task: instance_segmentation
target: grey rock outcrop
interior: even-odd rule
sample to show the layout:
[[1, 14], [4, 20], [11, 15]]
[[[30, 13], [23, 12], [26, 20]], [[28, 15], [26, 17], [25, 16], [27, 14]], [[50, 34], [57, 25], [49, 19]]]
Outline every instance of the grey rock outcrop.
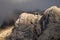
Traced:
[[[6, 38], [8, 39], [6, 40], [37, 40], [39, 35], [41, 34], [41, 24], [40, 26], [39, 22], [42, 17], [42, 15], [36, 15], [32, 14], [22, 13], [22, 15], [20, 15], [19, 20], [18, 18], [15, 24], [15, 27], [12, 32], [10, 36]], [[23, 20], [22, 21], [22, 19], [23, 19]]]
[[45, 11], [44, 13], [46, 17], [47, 20], [48, 18], [49, 24], [48, 22], [47, 28], [39, 38], [39, 40], [60, 40], [60, 8], [56, 7], [57, 6], [53, 6], [51, 7], [46, 10]]

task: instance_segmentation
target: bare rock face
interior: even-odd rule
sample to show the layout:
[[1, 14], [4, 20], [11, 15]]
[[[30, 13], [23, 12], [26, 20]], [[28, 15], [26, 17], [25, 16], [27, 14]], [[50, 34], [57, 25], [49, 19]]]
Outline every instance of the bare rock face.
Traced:
[[45, 11], [44, 13], [47, 19], [49, 19], [49, 21], [53, 23], [54, 22], [60, 23], [60, 8], [56, 7], [57, 6], [53, 6], [51, 7], [46, 10]]
[[26, 13], [22, 13], [19, 17], [19, 20], [18, 18], [15, 24], [15, 27], [12, 32], [10, 36], [7, 37], [7, 40], [37, 40], [39, 36], [41, 33], [41, 24], [40, 26], [39, 22], [42, 17], [43, 16], [31, 14]]
[[39, 38], [39, 40], [60, 40], [60, 8], [56, 7], [57, 6], [53, 6], [51, 7], [46, 10], [45, 11], [44, 13], [46, 17], [47, 20], [48, 18], [49, 24], [48, 22], [47, 28]]

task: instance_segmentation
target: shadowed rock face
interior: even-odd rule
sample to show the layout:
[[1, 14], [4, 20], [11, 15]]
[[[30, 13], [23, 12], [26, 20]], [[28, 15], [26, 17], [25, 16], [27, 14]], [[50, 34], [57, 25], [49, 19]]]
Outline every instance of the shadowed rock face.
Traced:
[[[39, 22], [42, 16], [42, 15], [34, 15], [34, 14], [24, 14], [24, 15], [20, 15], [20, 18], [19, 19], [22, 20], [22, 21], [19, 22], [19, 20], [16, 21], [15, 26], [19, 26], [14, 28], [13, 32], [11, 34], [9, 37], [7, 37], [8, 38], [8, 40], [15, 40], [15, 39], [18, 40], [19, 39], [19, 40], [37, 40], [39, 36], [41, 34], [41, 26]], [[30, 15], [28, 16], [28, 15]], [[23, 18], [23, 20], [22, 19]], [[29, 24], [27, 25], [27, 24]], [[23, 21], [23, 22], [22, 21]]]
[[[51, 23], [50, 25], [49, 23], [47, 28], [39, 38], [39, 40], [58, 40], [59, 37], [60, 39], [60, 31], [59, 33], [60, 29], [60, 24], [55, 23]], [[43, 37], [43, 38], [42, 39], [42, 37]]]
[[49, 8], [44, 12], [45, 14], [47, 20], [48, 18], [49, 24], [48, 22], [47, 28], [39, 38], [39, 40], [59, 40], [60, 38], [60, 8], [55, 7], [57, 6], [53, 6]]
[[16, 40], [14, 39], [19, 40], [17, 39], [22, 40], [30, 40], [28, 39], [33, 40], [38, 40], [39, 36], [43, 33], [47, 26], [44, 26], [48, 24], [47, 20], [45, 16], [44, 14], [44, 16], [40, 15], [36, 15], [32, 14], [23, 13], [19, 16], [19, 20], [18, 18], [15, 24], [15, 27], [12, 32], [10, 36], [6, 38], [9, 40]]

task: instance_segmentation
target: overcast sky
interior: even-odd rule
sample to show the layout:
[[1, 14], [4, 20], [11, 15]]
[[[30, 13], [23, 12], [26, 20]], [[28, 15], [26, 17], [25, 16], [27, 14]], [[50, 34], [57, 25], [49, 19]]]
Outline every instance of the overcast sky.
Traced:
[[25, 9], [23, 10], [32, 9], [38, 9], [36, 8], [43, 10], [53, 5], [60, 6], [59, 4], [59, 0], [0, 0], [0, 11], [1, 9], [4, 10], [2, 9], [7, 10], [20, 9]]

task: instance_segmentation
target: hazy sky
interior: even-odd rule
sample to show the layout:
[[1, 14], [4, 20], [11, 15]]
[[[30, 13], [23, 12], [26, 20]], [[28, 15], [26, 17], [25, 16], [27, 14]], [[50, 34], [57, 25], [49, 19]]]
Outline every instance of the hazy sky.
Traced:
[[26, 9], [24, 10], [31, 9], [36, 9], [37, 8], [43, 10], [53, 5], [60, 6], [59, 4], [59, 0], [0, 0], [0, 9], [4, 10], [2, 9], [7, 10], [20, 9]]

